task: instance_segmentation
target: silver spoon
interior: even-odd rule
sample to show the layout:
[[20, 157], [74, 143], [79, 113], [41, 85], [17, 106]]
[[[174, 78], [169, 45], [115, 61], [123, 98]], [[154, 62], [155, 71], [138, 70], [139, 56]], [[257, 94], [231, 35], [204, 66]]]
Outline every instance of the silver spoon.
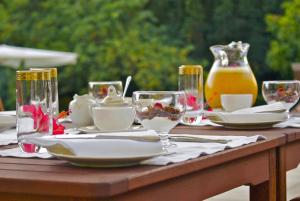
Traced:
[[125, 98], [125, 97], [127, 90], [132, 78], [131, 76], [128, 76], [126, 80], [125, 86], [123, 94], [123, 98]]

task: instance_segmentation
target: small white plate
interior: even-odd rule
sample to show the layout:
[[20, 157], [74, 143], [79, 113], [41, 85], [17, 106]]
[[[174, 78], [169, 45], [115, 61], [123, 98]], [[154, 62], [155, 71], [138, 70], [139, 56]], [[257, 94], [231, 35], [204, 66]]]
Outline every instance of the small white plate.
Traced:
[[255, 113], [243, 114], [239, 114], [220, 112], [207, 112], [206, 115], [208, 119], [214, 123], [221, 125], [228, 128], [243, 129], [256, 129], [269, 128], [278, 123], [286, 121], [288, 118], [288, 114], [287, 112], [279, 113]]

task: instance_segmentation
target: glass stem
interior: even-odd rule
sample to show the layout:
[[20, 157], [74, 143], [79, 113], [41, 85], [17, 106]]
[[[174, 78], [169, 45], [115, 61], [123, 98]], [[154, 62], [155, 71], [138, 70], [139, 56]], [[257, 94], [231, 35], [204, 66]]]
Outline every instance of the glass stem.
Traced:
[[171, 146], [169, 145], [171, 145], [169, 140], [169, 136], [167, 132], [162, 132], [158, 133], [158, 134], [161, 140], [163, 147], [164, 150], [167, 151], [167, 148]]

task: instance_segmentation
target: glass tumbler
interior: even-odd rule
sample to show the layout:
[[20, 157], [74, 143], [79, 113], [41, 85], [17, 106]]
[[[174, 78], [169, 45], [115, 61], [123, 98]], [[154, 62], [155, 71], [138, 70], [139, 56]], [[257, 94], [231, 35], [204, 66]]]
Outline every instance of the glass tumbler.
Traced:
[[179, 67], [179, 81], [178, 85], [180, 91], [184, 91], [186, 96], [187, 102], [186, 111], [181, 120], [181, 123], [188, 125], [195, 125], [199, 124], [202, 119], [203, 107], [203, 71], [202, 66], [198, 65], [183, 65]]
[[51, 84], [51, 80], [50, 71], [47, 70], [43, 71], [30, 71], [16, 71], [16, 100], [17, 122], [17, 132], [18, 144], [22, 151], [32, 153], [39, 151], [40, 147], [34, 144], [26, 143], [24, 136], [33, 135], [31, 136], [40, 135], [51, 135], [53, 131], [53, 122], [52, 103]]
[[121, 81], [90, 81], [89, 84], [89, 95], [93, 97], [97, 100], [101, 100], [107, 96], [108, 91], [108, 87], [110, 86], [114, 86], [116, 90], [118, 96], [123, 94], [123, 86]]
[[52, 107], [53, 117], [56, 117], [59, 113], [59, 107], [58, 90], [58, 77], [57, 68], [30, 68], [30, 70], [48, 70], [50, 71], [51, 83], [52, 101]]

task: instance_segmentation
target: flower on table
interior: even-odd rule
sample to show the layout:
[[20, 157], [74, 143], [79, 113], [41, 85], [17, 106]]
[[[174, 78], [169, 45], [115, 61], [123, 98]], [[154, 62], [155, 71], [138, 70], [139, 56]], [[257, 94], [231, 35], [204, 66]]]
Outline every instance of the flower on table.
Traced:
[[[37, 107], [34, 105], [24, 105], [23, 107], [23, 111], [31, 113], [33, 121], [34, 121], [34, 125], [33, 126], [35, 130], [36, 128], [38, 132], [48, 132], [49, 130], [49, 116], [42, 111], [42, 107], [40, 105]], [[62, 134], [64, 134], [64, 130], [65, 128], [62, 124], [58, 124], [57, 122], [58, 118], [53, 118], [53, 135]]]

